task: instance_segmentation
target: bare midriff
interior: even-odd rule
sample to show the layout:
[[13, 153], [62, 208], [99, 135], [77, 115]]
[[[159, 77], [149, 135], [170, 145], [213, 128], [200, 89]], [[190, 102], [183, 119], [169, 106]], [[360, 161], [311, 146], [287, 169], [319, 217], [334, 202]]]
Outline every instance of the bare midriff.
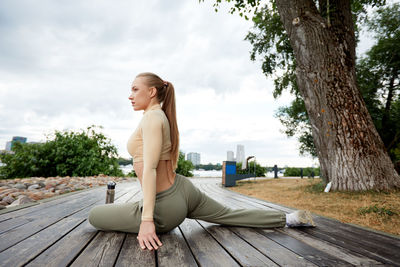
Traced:
[[[172, 167], [171, 160], [160, 160], [157, 166], [156, 171], [156, 193], [158, 193], [166, 190], [172, 186], [174, 182], [175, 178], [175, 174], [172, 169]], [[133, 166], [136, 174], [142, 186], [143, 168], [143, 161], [142, 161], [140, 162], [133, 163]]]

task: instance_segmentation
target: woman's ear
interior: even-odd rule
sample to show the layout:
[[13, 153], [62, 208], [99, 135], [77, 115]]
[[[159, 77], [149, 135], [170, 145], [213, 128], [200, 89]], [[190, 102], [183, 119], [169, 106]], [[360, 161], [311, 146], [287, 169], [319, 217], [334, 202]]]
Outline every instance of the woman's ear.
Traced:
[[154, 87], [149, 87], [149, 94], [151, 98], [155, 97], [157, 93], [157, 89], [153, 86]]

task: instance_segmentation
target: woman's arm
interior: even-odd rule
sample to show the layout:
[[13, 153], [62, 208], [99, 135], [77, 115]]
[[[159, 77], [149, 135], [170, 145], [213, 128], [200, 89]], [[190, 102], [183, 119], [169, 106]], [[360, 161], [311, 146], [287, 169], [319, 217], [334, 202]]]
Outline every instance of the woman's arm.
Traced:
[[150, 111], [148, 114], [146, 114], [142, 123], [143, 149], [143, 176], [142, 180], [143, 198], [143, 204], [142, 221], [153, 221], [153, 217], [155, 201], [156, 191], [156, 169], [158, 165], [161, 153], [162, 147], [162, 120], [160, 116], [156, 113]]
[[138, 236], [139, 243], [143, 250], [146, 246], [150, 250], [158, 248], [156, 242], [160, 245], [162, 245], [156, 234], [153, 220], [156, 192], [156, 169], [158, 165], [162, 148], [162, 126], [163, 121], [159, 114], [151, 111], [144, 115], [142, 123], [143, 149], [143, 175], [142, 180], [143, 200], [142, 221]]

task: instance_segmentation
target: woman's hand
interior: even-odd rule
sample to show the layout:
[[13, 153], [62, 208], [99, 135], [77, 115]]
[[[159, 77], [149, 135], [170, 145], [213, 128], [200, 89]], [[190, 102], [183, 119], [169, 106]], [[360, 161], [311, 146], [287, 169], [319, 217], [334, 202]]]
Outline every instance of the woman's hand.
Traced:
[[163, 246], [156, 234], [154, 222], [152, 221], [142, 221], [140, 225], [140, 227], [137, 239], [138, 239], [140, 246], [142, 249], [146, 249], [146, 248], [150, 250], [154, 249], [158, 249], [159, 246]]

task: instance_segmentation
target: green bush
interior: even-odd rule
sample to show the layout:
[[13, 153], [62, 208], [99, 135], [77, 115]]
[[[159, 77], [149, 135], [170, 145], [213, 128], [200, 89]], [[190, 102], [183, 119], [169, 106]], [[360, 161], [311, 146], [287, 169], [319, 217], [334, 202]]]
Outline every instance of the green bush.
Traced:
[[119, 166], [117, 159], [117, 150], [115, 146], [111, 144], [110, 140], [101, 133], [97, 133], [94, 128], [97, 126], [92, 125], [85, 131], [78, 132], [70, 131], [55, 131], [53, 140], [48, 137], [46, 143], [31, 144], [27, 143], [23, 144], [16, 142], [13, 147], [14, 154], [0, 154], [0, 160], [7, 165], [0, 167], [0, 178], [3, 179], [9, 178], [24, 177], [77, 176], [91, 176], [101, 174], [116, 176], [123, 176], [123, 173]]
[[185, 157], [183, 153], [181, 152], [179, 152], [179, 156], [178, 161], [176, 172], [177, 173], [187, 177], [192, 177], [193, 175], [194, 174], [190, 171], [193, 170], [194, 168], [194, 167], [191, 161], [185, 160]]
[[[242, 170], [242, 163], [240, 162], [236, 164], [236, 170], [237, 174], [241, 174], [254, 173], [254, 166], [255, 162], [253, 161], [252, 160], [249, 164], [247, 169]], [[265, 177], [266, 169], [266, 168], [258, 164], [256, 164], [256, 177]]]
[[[287, 167], [289, 168], [286, 168], [283, 175], [286, 176], [301, 176], [301, 168], [291, 167]], [[314, 171], [314, 176], [320, 176], [320, 167], [316, 168], [306, 167], [308, 168], [303, 168], [303, 176], [306, 177], [310, 177], [312, 172]]]

